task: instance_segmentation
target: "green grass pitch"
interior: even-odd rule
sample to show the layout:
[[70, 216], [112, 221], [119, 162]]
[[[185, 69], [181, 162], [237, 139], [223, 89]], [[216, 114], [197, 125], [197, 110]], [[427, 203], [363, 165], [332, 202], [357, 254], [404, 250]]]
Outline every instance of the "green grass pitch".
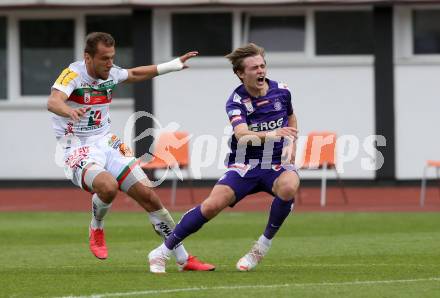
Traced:
[[[251, 246], [263, 230], [267, 219], [267, 213], [223, 213], [206, 225], [197, 233], [184, 242], [191, 253], [218, 266], [215, 272], [178, 272], [174, 262], [169, 262], [168, 273], [164, 275], [153, 275], [148, 272], [146, 257], [149, 251], [160, 243], [160, 238], [153, 232], [145, 213], [117, 213], [108, 214], [106, 221], [106, 238], [109, 251], [109, 259], [102, 261], [94, 258], [88, 249], [87, 229], [90, 218], [90, 213], [0, 213], [0, 297], [63, 297], [67, 296], [102, 297], [321, 297], [440, 297], [440, 215], [435, 213], [297, 213], [289, 218], [274, 240], [272, 249], [254, 272], [236, 272], [235, 263]], [[175, 214], [177, 220], [181, 214]]]

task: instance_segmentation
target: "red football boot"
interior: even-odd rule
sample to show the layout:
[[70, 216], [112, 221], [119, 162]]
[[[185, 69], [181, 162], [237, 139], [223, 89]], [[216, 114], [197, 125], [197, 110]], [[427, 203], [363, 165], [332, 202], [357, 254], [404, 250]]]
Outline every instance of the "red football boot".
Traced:
[[213, 271], [215, 270], [215, 266], [211, 264], [202, 262], [194, 256], [189, 255], [189, 256], [186, 262], [182, 264], [183, 263], [177, 263], [178, 269], [180, 271]]
[[105, 243], [104, 230], [102, 229], [94, 229], [90, 227], [89, 228], [89, 244], [91, 252], [99, 259], [105, 259], [108, 257], [108, 253], [107, 248]]

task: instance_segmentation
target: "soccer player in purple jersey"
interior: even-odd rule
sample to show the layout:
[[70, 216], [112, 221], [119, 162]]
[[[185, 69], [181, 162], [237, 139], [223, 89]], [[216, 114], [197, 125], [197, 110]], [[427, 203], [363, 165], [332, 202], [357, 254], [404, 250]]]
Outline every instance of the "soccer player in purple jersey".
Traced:
[[239, 271], [248, 271], [254, 268], [267, 253], [272, 243], [273, 238], [293, 208], [294, 204], [294, 198], [299, 186], [299, 178], [294, 163], [296, 147], [294, 142], [297, 137], [297, 121], [292, 107], [290, 91], [285, 84], [279, 83], [266, 78], [266, 63], [264, 57], [264, 49], [252, 43], [235, 50], [227, 56], [233, 66], [233, 70], [243, 84], [236, 88], [226, 103], [226, 110], [234, 130], [231, 142], [231, 152], [227, 160], [228, 169], [224, 176], [217, 182], [209, 196], [202, 204], [188, 211], [184, 215], [171, 234], [162, 245], [153, 250], [149, 254], [150, 271], [156, 273], [164, 273], [166, 262], [175, 246], [191, 234], [196, 232], [207, 222], [228, 206], [232, 207], [247, 195], [258, 192], [263, 191], [274, 195], [266, 228], [249, 252], [238, 261], [236, 266]]

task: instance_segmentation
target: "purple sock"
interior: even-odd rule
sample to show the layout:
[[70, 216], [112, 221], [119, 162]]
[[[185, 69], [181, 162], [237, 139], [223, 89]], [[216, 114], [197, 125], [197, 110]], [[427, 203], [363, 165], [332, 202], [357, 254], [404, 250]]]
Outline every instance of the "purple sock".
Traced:
[[201, 210], [201, 206], [199, 205], [185, 213], [173, 231], [165, 241], [165, 246], [170, 249], [174, 248], [189, 235], [199, 230], [208, 220], [202, 215]]
[[277, 197], [275, 197], [273, 201], [271, 206], [269, 218], [264, 234], [265, 238], [272, 239], [284, 221], [292, 210], [292, 204], [294, 203], [294, 199], [287, 201], [285, 201]]

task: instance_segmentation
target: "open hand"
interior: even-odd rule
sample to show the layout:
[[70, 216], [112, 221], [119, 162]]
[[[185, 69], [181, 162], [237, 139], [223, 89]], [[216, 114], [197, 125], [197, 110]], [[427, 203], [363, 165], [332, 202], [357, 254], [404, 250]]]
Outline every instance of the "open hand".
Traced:
[[296, 128], [292, 127], [282, 127], [275, 130], [276, 136], [283, 137], [289, 137], [295, 140], [297, 139], [297, 135], [298, 131]]
[[198, 51], [191, 51], [185, 54], [180, 57], [180, 61], [183, 63], [183, 69], [190, 67], [184, 63], [186, 62], [186, 61], [192, 58], [197, 56], [199, 54]]
[[74, 121], [79, 121], [82, 116], [87, 112], [90, 111], [91, 107], [86, 107], [88, 108], [81, 107], [83, 108], [73, 109], [71, 110], [69, 114], [69, 117]]

